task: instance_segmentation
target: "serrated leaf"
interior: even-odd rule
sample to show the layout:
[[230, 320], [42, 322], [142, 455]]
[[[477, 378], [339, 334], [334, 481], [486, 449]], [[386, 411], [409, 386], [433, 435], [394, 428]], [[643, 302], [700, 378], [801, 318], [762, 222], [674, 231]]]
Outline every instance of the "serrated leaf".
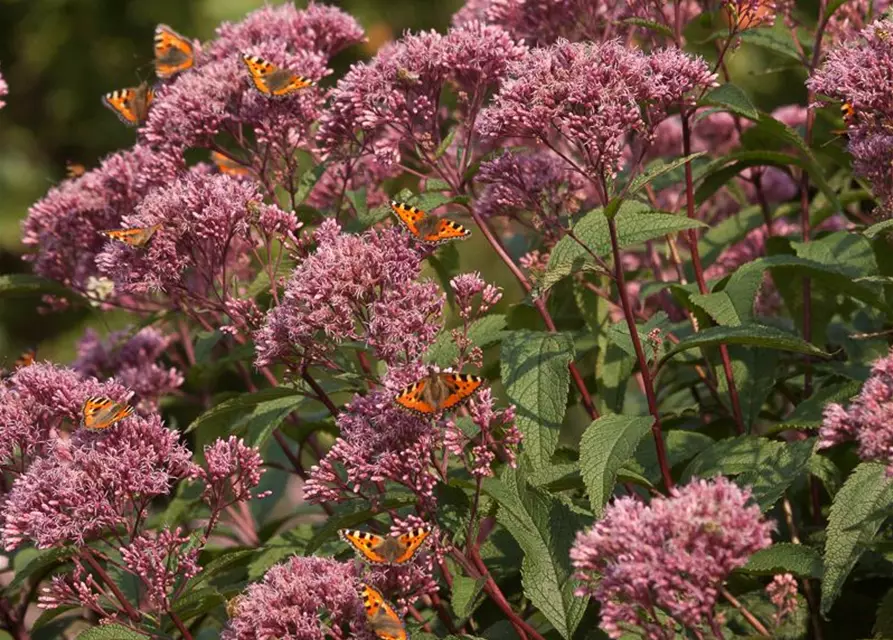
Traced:
[[146, 634], [139, 633], [119, 624], [108, 624], [93, 627], [85, 630], [77, 636], [77, 640], [146, 640]]
[[621, 23], [642, 27], [669, 38], [673, 38], [673, 33], [671, 29], [665, 25], [655, 21], [642, 18], [630, 17], [620, 21]]
[[[639, 336], [641, 345], [645, 353], [646, 360], [651, 361], [654, 357], [654, 344], [647, 340], [643, 340], [641, 336], [646, 336], [655, 329], [664, 330], [669, 321], [667, 314], [662, 311], [654, 313], [644, 324], [636, 324], [636, 330]], [[637, 356], [628, 325], [624, 320], [611, 325], [607, 333], [608, 338], [628, 355], [634, 358]]]
[[890, 589], [881, 600], [877, 608], [874, 625], [872, 630], [876, 638], [888, 638], [893, 637], [893, 589]]
[[453, 579], [451, 603], [453, 610], [460, 619], [466, 619], [473, 613], [477, 599], [483, 589], [486, 582], [486, 578], [480, 578], [474, 579], [461, 575], [456, 574]]
[[799, 478], [808, 474], [809, 462], [816, 440], [812, 438], [807, 440], [779, 443], [775, 443], [781, 446], [774, 447], [753, 466], [739, 475], [736, 482], [742, 486], [750, 486], [752, 493], [752, 497], [759, 505], [762, 511], [767, 511], [782, 497], [784, 492]]
[[767, 150], [736, 150], [712, 161], [709, 165], [704, 168], [701, 181], [695, 193], [696, 204], [702, 204], [712, 196], [732, 179], [750, 167], [771, 166], [786, 168], [790, 166], [805, 167], [803, 159], [797, 156], [782, 152]]
[[425, 183], [425, 192], [436, 192], [451, 191], [452, 189], [447, 181], [437, 178], [426, 178]]
[[661, 360], [661, 364], [677, 354], [690, 349], [707, 347], [723, 344], [740, 344], [805, 354], [820, 357], [828, 357], [827, 353], [796, 335], [771, 326], [754, 324], [732, 327], [710, 327], [682, 340], [670, 348]]
[[[459, 127], [452, 127], [446, 137], [441, 141], [434, 153], [434, 160], [440, 159], [447, 151], [452, 143], [455, 136], [459, 129]], [[429, 187], [428, 191], [433, 191]]]
[[683, 157], [677, 158], [669, 162], [662, 160], [655, 160], [648, 165], [645, 170], [633, 179], [627, 192], [625, 197], [631, 197], [643, 188], [659, 177], [668, 173], [672, 172], [690, 162], [706, 154], [706, 152], [698, 152]]
[[39, 550], [32, 550], [33, 556], [24, 566], [20, 568], [16, 567], [15, 577], [6, 588], [10, 592], [22, 586], [25, 580], [36, 574], [41, 574], [52, 569], [56, 565], [61, 563], [77, 553], [77, 548], [68, 546]]
[[709, 477], [719, 474], [732, 476], [747, 472], [776, 453], [782, 447], [781, 443], [754, 436], [739, 436], [718, 441], [698, 454], [685, 469], [680, 482], [684, 483], [695, 477]]
[[285, 533], [270, 539], [262, 548], [256, 550], [256, 554], [248, 567], [248, 579], [253, 582], [259, 580], [267, 571], [271, 567], [286, 558], [296, 555], [301, 555], [306, 548], [307, 542], [313, 536], [313, 531], [310, 525], [303, 524]]
[[738, 571], [756, 575], [773, 575], [781, 573], [791, 573], [800, 578], [821, 579], [823, 571], [823, 565], [821, 555], [814, 548], [798, 544], [781, 542], [756, 552], [749, 558], [747, 564]]
[[295, 193], [294, 202], [297, 205], [303, 203], [306, 198], [325, 172], [327, 167], [326, 164], [319, 164], [310, 168], [302, 174], [299, 180], [297, 189]]
[[874, 224], [862, 231], [863, 235], [869, 238], [873, 238], [882, 232], [886, 231], [893, 228], [893, 219], [888, 219]]
[[[598, 208], [587, 213], [572, 228], [575, 239], [566, 235], [556, 245], [551, 254], [546, 271], [537, 281], [537, 288], [543, 292], [568, 275], [583, 268], [593, 269], [594, 263], [589, 251], [601, 257], [611, 255], [611, 245], [607, 221], [602, 209]], [[625, 248], [687, 229], [705, 227], [704, 223], [682, 216], [655, 212], [645, 205], [634, 201], [624, 201], [615, 219], [620, 248]]]
[[359, 189], [347, 191], [345, 195], [353, 207], [358, 219], [365, 220], [368, 216], [369, 207], [367, 201], [367, 190], [364, 186]]
[[819, 389], [811, 396], [799, 404], [789, 416], [781, 423], [771, 428], [771, 433], [775, 433], [789, 429], [812, 429], [821, 426], [824, 408], [831, 403], [845, 403], [858, 394], [862, 384], [853, 380]]
[[763, 272], [757, 269], [738, 269], [732, 275], [726, 284], [721, 290], [707, 294], [691, 294], [689, 297], [692, 302], [706, 311], [717, 324], [725, 326], [741, 326], [754, 320], [753, 307], [756, 295], [763, 281]]
[[[473, 345], [483, 348], [496, 343], [502, 338], [503, 332], [507, 324], [505, 314], [489, 314], [475, 321], [469, 328], [468, 337]], [[425, 361], [443, 367], [450, 366], [460, 354], [450, 331], [442, 331], [423, 357]]]
[[184, 622], [210, 611], [226, 603], [226, 598], [216, 589], [209, 587], [195, 590], [187, 590], [173, 605], [173, 610]]
[[564, 638], [570, 639], [585, 612], [588, 598], [575, 596], [576, 582], [573, 578], [569, 558], [569, 552], [577, 531], [584, 527], [586, 522], [566, 505], [545, 492], [529, 487], [517, 469], [506, 468], [500, 479], [488, 478], [484, 480], [484, 491], [498, 503], [497, 521], [510, 532], [525, 553], [522, 565], [522, 584], [526, 595]]
[[628, 416], [615, 414], [602, 416], [591, 423], [582, 436], [580, 446], [580, 471], [589, 494], [590, 503], [596, 516], [600, 516], [605, 505], [612, 494], [618, 470], [633, 456], [642, 438], [649, 433], [654, 420], [651, 416]]
[[268, 403], [277, 403], [276, 406], [281, 406], [283, 400], [290, 400], [296, 402], [295, 406], [305, 399], [295, 389], [287, 387], [275, 387], [239, 395], [210, 408], [194, 420], [184, 432], [188, 433], [207, 424], [222, 426], [226, 422], [249, 413], [253, 415], [261, 416], [267, 411]]
[[[671, 468], [683, 462], [692, 458], [707, 448], [713, 445], [715, 441], [707, 435], [694, 431], [675, 430], [663, 431], [663, 436], [669, 464]], [[640, 473], [652, 483], [658, 485], [661, 481], [661, 474], [657, 457], [656, 446], [652, 439], [643, 439], [640, 443], [635, 453], [635, 463], [626, 465]]]
[[524, 450], [536, 470], [549, 465], [558, 441], [558, 435], [565, 414], [570, 381], [568, 366], [574, 359], [574, 343], [568, 335], [528, 331], [505, 332], [501, 348], [501, 377], [508, 401], [516, 406], [516, 423], [524, 438]]
[[744, 42], [767, 49], [783, 56], [801, 63], [803, 62], [801, 56], [791, 36], [791, 31], [782, 25], [771, 28], [748, 29], [737, 36]]
[[223, 552], [212, 560], [204, 567], [200, 573], [190, 579], [184, 587], [184, 593], [189, 593], [196, 590], [199, 586], [208, 581], [213, 580], [216, 576], [238, 564], [246, 561], [255, 554], [256, 549], [232, 549]]
[[759, 117], [759, 113], [756, 108], [743, 90], [737, 86], [731, 83], [726, 83], [709, 91], [700, 101], [700, 105], [715, 106], [720, 107], [730, 112], [744, 117], [750, 120], [757, 120]]
[[883, 464], [872, 462], [862, 462], [854, 469], [834, 498], [830, 509], [823, 560], [825, 569], [821, 587], [821, 614], [826, 615], [839, 594], [850, 572], [886, 518], [884, 510], [893, 500], [893, 485], [888, 478]]
[[[254, 280], [249, 286], [244, 297], [252, 299], [263, 293], [269, 292], [271, 287], [271, 282], [269, 273], [265, 269], [260, 271]], [[277, 280], [286, 276], [295, 268], [295, 263], [288, 259], [283, 258], [276, 267], [273, 277]]]

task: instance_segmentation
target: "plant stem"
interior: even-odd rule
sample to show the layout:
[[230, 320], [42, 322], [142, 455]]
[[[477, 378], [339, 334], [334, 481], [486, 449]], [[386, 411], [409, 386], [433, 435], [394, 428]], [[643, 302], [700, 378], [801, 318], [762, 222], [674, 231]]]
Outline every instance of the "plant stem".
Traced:
[[177, 615], [177, 614], [172, 611], [168, 610], [168, 613], [171, 619], [180, 632], [184, 640], [193, 640], [193, 638], [189, 631], [184, 624]]
[[141, 618], [139, 614], [133, 606], [100, 564], [96, 561], [91, 552], [86, 546], [81, 551], [80, 555], [91, 567], [99, 576], [113, 593], [127, 614], [133, 622], [139, 622]]
[[719, 591], [722, 595], [733, 607], [737, 609], [753, 628], [761, 635], [767, 637], [771, 637], [770, 633], [764, 625], [745, 607], [724, 587]]
[[674, 485], [670, 471], [670, 467], [662, 435], [662, 426], [650, 368], [641, 343], [628, 295], [625, 278], [621, 261], [621, 256], [615, 220], [610, 217], [607, 221], [610, 235], [614, 263], [615, 279], [623, 312], [637, 358], [650, 414], [653, 418], [652, 431], [654, 437], [658, 461], [666, 490], [670, 490]]

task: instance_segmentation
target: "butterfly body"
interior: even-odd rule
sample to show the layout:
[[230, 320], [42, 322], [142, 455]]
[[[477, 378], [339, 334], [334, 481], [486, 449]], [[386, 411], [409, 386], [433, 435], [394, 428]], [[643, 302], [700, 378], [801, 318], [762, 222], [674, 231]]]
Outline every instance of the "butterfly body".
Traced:
[[112, 426], [132, 414], [134, 410], [131, 406], [116, 402], [105, 396], [92, 396], [87, 399], [82, 410], [82, 418], [81, 427], [92, 430], [103, 430]]
[[855, 118], [856, 113], [854, 108], [852, 104], [848, 102], [844, 102], [840, 107], [841, 113], [844, 123], [848, 126], [852, 124]]
[[434, 415], [458, 405], [463, 402], [479, 388], [483, 381], [481, 377], [471, 374], [449, 373], [433, 373], [418, 381], [409, 385], [399, 392], [395, 398], [395, 402], [407, 409], [422, 415]]
[[158, 224], [148, 227], [143, 227], [109, 230], [103, 230], [99, 232], [112, 239], [126, 244], [133, 247], [142, 247], [146, 245], [155, 233], [163, 225]]
[[397, 536], [383, 536], [364, 531], [343, 529], [339, 531], [339, 535], [355, 549], [362, 559], [374, 564], [404, 564], [412, 560], [426, 541], [431, 532], [431, 527], [418, 527], [407, 533]]
[[397, 613], [394, 606], [383, 598], [382, 594], [367, 584], [363, 584], [361, 592], [368, 623], [373, 632], [382, 640], [409, 640], [409, 635], [403, 622]]
[[166, 25], [160, 24], [156, 28], [154, 38], [154, 47], [156, 75], [163, 79], [169, 78], [194, 66], [195, 56], [194, 46], [190, 41]]
[[419, 240], [429, 244], [435, 245], [452, 240], [466, 238], [472, 233], [462, 225], [449, 219], [433, 217], [415, 206], [391, 200], [390, 204], [391, 208], [411, 234]]
[[312, 80], [292, 73], [273, 64], [259, 57], [242, 54], [242, 60], [248, 70], [252, 81], [255, 87], [261, 94], [271, 97], [283, 97], [291, 94], [301, 89], [315, 84]]
[[145, 82], [136, 87], [116, 90], [103, 96], [103, 104], [116, 113], [121, 121], [130, 126], [140, 126], [147, 120], [149, 108], [154, 98], [154, 89]]

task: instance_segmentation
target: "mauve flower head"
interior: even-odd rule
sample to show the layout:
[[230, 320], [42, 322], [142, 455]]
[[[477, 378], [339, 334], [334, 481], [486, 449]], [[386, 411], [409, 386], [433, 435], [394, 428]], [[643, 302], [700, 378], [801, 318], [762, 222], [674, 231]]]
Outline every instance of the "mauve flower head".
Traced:
[[858, 455], [862, 460], [887, 463], [887, 474], [893, 477], [893, 350], [891, 353], [873, 363], [871, 374], [859, 394], [846, 409], [837, 403], [826, 404], [823, 423], [820, 429], [818, 448], [826, 448], [848, 440], [856, 440], [858, 447]]
[[22, 472], [31, 459], [52, 449], [58, 437], [57, 431], [63, 424], [78, 425], [81, 420], [82, 407], [88, 397], [98, 395], [108, 396], [118, 401], [125, 401], [130, 393], [117, 381], [99, 382], [93, 378], [85, 379], [74, 370], [45, 363], [36, 363], [31, 366], [20, 368], [0, 384], [0, 460], [7, 464], [15, 458], [18, 462], [15, 466]]
[[400, 161], [401, 144], [410, 149], [417, 147], [432, 153], [440, 142], [432, 134], [440, 116], [440, 96], [446, 83], [451, 82], [458, 87], [460, 109], [476, 109], [488, 90], [502, 79], [509, 63], [524, 57], [527, 48], [513, 42], [504, 30], [475, 23], [452, 29], [445, 36], [432, 31], [406, 35], [399, 41], [380, 50], [371, 62], [354, 65], [333, 90], [329, 107], [320, 119], [318, 142], [323, 152], [340, 156], [375, 155], [380, 163], [387, 165]]
[[451, 452], [460, 456], [469, 444], [471, 445], [471, 460], [470, 471], [473, 476], [485, 477], [494, 475], [491, 464], [499, 457], [512, 467], [516, 467], [517, 449], [522, 439], [522, 435], [515, 424], [515, 405], [509, 405], [506, 409], [495, 410], [491, 389], [485, 387], [469, 403], [469, 411], [472, 422], [479, 428], [479, 434], [472, 438], [465, 436], [452, 420], [447, 423], [447, 429], [451, 436]]
[[826, 34], [833, 41], [844, 41], [857, 37], [860, 32], [873, 21], [879, 18], [890, 6], [889, 0], [846, 0], [832, 15], [827, 25]]
[[581, 44], [562, 40], [552, 47], [532, 50], [528, 56], [509, 65], [509, 79], [504, 81], [491, 106], [483, 111], [478, 121], [478, 130], [484, 138], [516, 137], [536, 139], [548, 145], [563, 137], [575, 151], [592, 177], [613, 175], [619, 168], [630, 134], [650, 142], [655, 128], [671, 105], [687, 101], [696, 90], [712, 86], [716, 79], [703, 60], [691, 57], [676, 49], [659, 50], [649, 53], [626, 47], [618, 41]]
[[164, 427], [156, 413], [146, 418], [134, 415], [101, 432], [93, 433], [79, 428], [64, 447], [57, 447], [53, 454], [38, 459], [14, 483], [5, 504], [0, 530], [4, 547], [11, 551], [27, 540], [42, 548], [70, 543], [79, 545], [118, 526], [127, 525], [156, 497], [168, 494], [174, 481], [196, 475], [196, 468], [190, 460], [190, 452], [180, 443], [178, 434]]
[[222, 509], [234, 503], [252, 499], [251, 489], [258, 485], [264, 472], [263, 461], [257, 448], [246, 445], [242, 439], [231, 436], [227, 439], [220, 438], [211, 445], [206, 446], [204, 450], [205, 465], [196, 474], [205, 481], [202, 497], [213, 509]]
[[140, 410], [148, 410], [156, 406], [159, 398], [170, 393], [184, 382], [183, 374], [175, 367], [163, 367], [158, 361], [174, 340], [174, 336], [164, 334], [154, 327], [146, 327], [133, 334], [127, 329], [111, 333], [106, 340], [102, 340], [97, 332], [89, 328], [77, 344], [78, 357], [71, 366], [82, 375], [103, 379], [113, 377], [137, 395]]
[[349, 494], [374, 490], [377, 482], [391, 481], [405, 486], [418, 495], [423, 510], [431, 511], [435, 504], [434, 488], [437, 479], [430, 470], [430, 456], [439, 439], [437, 430], [431, 421], [409, 412], [396, 404], [393, 399], [405, 385], [415, 381], [428, 372], [424, 367], [418, 365], [389, 371], [382, 385], [365, 396], [356, 396], [338, 416], [337, 423], [341, 435], [323, 459], [311, 469], [310, 477], [304, 486], [304, 498], [311, 502], [337, 502], [350, 498]]
[[8, 94], [8, 85], [4, 78], [2, 74], [0, 74], [0, 108], [3, 108], [7, 103], [2, 99]]
[[771, 603], [775, 606], [776, 610], [773, 616], [773, 621], [776, 626], [780, 625], [784, 619], [796, 611], [798, 604], [797, 594], [798, 590], [797, 582], [793, 575], [789, 573], [775, 575], [766, 589], [766, 591]]
[[390, 196], [381, 185], [385, 180], [399, 175], [399, 167], [393, 163], [382, 163], [375, 154], [369, 154], [330, 163], [307, 197], [305, 203], [318, 209], [326, 209], [343, 203], [345, 192], [365, 188], [367, 192], [367, 206], [374, 207], [387, 203]]
[[340, 630], [350, 630], [350, 636], [366, 639], [375, 637], [368, 631], [363, 605], [358, 593], [359, 583], [352, 563], [339, 562], [326, 558], [295, 556], [284, 563], [276, 565], [267, 571], [262, 581], [249, 585], [244, 593], [236, 598], [232, 608], [233, 613], [221, 635], [222, 640], [249, 640], [275, 638], [291, 640], [322, 640], [328, 637], [344, 637]]
[[38, 607], [45, 609], [55, 609], [65, 605], [80, 606], [96, 611], [101, 609], [100, 598], [104, 592], [103, 588], [95, 579], [91, 573], [84, 568], [79, 558], [73, 557], [74, 569], [70, 574], [51, 576], [50, 585], [42, 588], [38, 601]]
[[[579, 533], [570, 555], [581, 585], [576, 593], [592, 595], [601, 602], [601, 627], [613, 638], [619, 638], [633, 626], [650, 639], [672, 638], [676, 623], [696, 632], [711, 632], [706, 625], [716, 620], [714, 609], [721, 587], [733, 570], [744, 565], [751, 554], [770, 545], [774, 523], [764, 520], [757, 505], [748, 505], [750, 491], [739, 487], [724, 477], [710, 480], [697, 479], [682, 488], [674, 488], [669, 497], [657, 497], [648, 506], [636, 498], [622, 497], [606, 508], [603, 518], [589, 531]], [[658, 618], [655, 609], [672, 619]]]
[[225, 272], [228, 276], [244, 274], [254, 241], [251, 236], [252, 208], [248, 205], [262, 200], [257, 184], [224, 174], [210, 174], [205, 165], [197, 165], [164, 189], [158, 189], [149, 194], [125, 221], [129, 226], [144, 227], [160, 224], [160, 228], [145, 247], [136, 249], [119, 242], [109, 241], [95, 261], [104, 274], [113, 279], [118, 290], [142, 294], [152, 291], [162, 291], [175, 301], [184, 297], [200, 301], [206, 300], [216, 287], [225, 289], [229, 282], [218, 282]]
[[315, 232], [317, 247], [294, 271], [281, 303], [267, 314], [266, 323], [255, 335], [258, 366], [264, 366], [278, 359], [317, 360], [324, 357], [340, 342], [347, 340], [365, 340], [378, 356], [389, 363], [413, 360], [426, 350], [439, 332], [443, 295], [433, 282], [415, 282], [419, 275], [421, 254], [410, 242], [408, 235], [397, 229], [370, 230], [360, 235], [344, 233], [336, 222], [328, 218]]
[[132, 149], [114, 154], [104, 159], [100, 166], [74, 179], [66, 180], [50, 190], [44, 198], [32, 205], [23, 224], [22, 243], [36, 252], [25, 257], [33, 262], [35, 273], [56, 280], [80, 292], [86, 292], [89, 278], [99, 275], [95, 262], [96, 255], [102, 251], [108, 239], [100, 234], [100, 230], [122, 228], [126, 217], [131, 215], [138, 204], [153, 188], [168, 184], [178, 171], [178, 165], [167, 156], [139, 145]]
[[[450, 286], [455, 294], [460, 316], [465, 321], [471, 320], [481, 317], [502, 299], [502, 289], [484, 281], [477, 271], [456, 276], [450, 280]], [[480, 293], [480, 298], [476, 303], [476, 298]]]
[[129, 572], [138, 577], [144, 586], [147, 598], [151, 607], [158, 611], [166, 611], [169, 605], [169, 596], [174, 586], [188, 580], [202, 571], [197, 562], [200, 549], [191, 543], [190, 535], [181, 535], [181, 528], [148, 531], [138, 536], [120, 549], [122, 559]]

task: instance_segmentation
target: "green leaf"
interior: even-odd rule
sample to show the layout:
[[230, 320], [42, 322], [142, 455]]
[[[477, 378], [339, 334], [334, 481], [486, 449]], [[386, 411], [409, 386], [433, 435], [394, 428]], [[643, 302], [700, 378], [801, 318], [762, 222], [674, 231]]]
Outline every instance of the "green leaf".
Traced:
[[696, 204], [702, 204], [733, 178], [749, 167], [762, 166], [775, 166], [781, 168], [792, 166], [804, 167], [805, 163], [800, 157], [782, 152], [766, 150], [738, 150], [721, 157], [712, 162], [704, 169], [701, 183], [695, 193]]
[[698, 454], [685, 469], [680, 482], [687, 482], [694, 477], [709, 477], [719, 474], [732, 476], [747, 472], [775, 454], [782, 447], [781, 443], [754, 436], [739, 436], [718, 441]]
[[46, 295], [77, 297], [76, 293], [56, 281], [29, 274], [5, 274], [0, 276], [0, 298], [13, 298]]
[[650, 183], [661, 176], [674, 171], [688, 163], [706, 154], [706, 152], [698, 152], [683, 157], [677, 158], [669, 162], [662, 160], [656, 160], [650, 163], [645, 170], [633, 179], [627, 192], [625, 197], [630, 197], [635, 194]]
[[828, 354], [793, 334], [771, 326], [751, 324], [734, 327], [713, 327], [705, 329], [681, 341], [670, 348], [661, 360], [661, 364], [677, 354], [693, 348], [699, 348], [724, 344], [738, 344], [749, 345], [828, 358]]
[[[471, 341], [472, 345], [483, 348], [496, 343], [502, 338], [507, 323], [505, 314], [490, 314], [476, 320], [469, 328], [468, 336]], [[423, 357], [425, 361], [443, 367], [449, 366], [458, 358], [459, 352], [450, 331], [442, 331]]]
[[[553, 250], [546, 270], [537, 283], [538, 289], [545, 291], [563, 278], [580, 269], [592, 269], [596, 266], [588, 250], [601, 258], [612, 254], [608, 225], [603, 210], [599, 208], [588, 212], [572, 228], [575, 239], [567, 235], [558, 242]], [[633, 201], [623, 201], [616, 219], [619, 247], [625, 248], [687, 229], [705, 227], [704, 223], [683, 216], [653, 212], [646, 205]]]
[[294, 402], [296, 406], [305, 400], [295, 389], [286, 387], [274, 387], [260, 390], [256, 392], [244, 393], [223, 402], [207, 410], [193, 421], [185, 431], [187, 433], [206, 425], [221, 427], [221, 431], [228, 432], [230, 429], [223, 429], [224, 425], [231, 427], [231, 423], [237, 418], [249, 413], [258, 419], [267, 414], [270, 406], [282, 408], [284, 399]]
[[738, 37], [744, 42], [753, 45], [761, 47], [800, 63], [804, 62], [791, 36], [791, 32], [782, 24], [772, 28], [768, 28], [750, 29], [740, 33]]
[[362, 188], [346, 192], [346, 196], [352, 205], [356, 214], [358, 219], [363, 220], [367, 218], [369, 210], [367, 200], [367, 191], [365, 187]]
[[248, 581], [257, 581], [265, 574], [268, 569], [282, 560], [293, 555], [302, 555], [306, 547], [307, 543], [313, 534], [312, 526], [306, 524], [301, 524], [296, 528], [270, 539], [265, 545], [258, 550], [248, 567]]
[[108, 624], [92, 627], [82, 632], [77, 636], [77, 640], [146, 640], [146, 635], [132, 630], [124, 626], [117, 624]]
[[500, 479], [488, 478], [484, 480], [484, 491], [498, 503], [497, 521], [506, 528], [524, 552], [522, 564], [522, 584], [525, 594], [563, 637], [570, 640], [585, 611], [589, 598], [575, 596], [576, 581], [572, 577], [569, 554], [576, 532], [585, 526], [586, 522], [566, 505], [543, 491], [529, 487], [518, 470], [506, 467]]
[[486, 583], [486, 579], [482, 578], [473, 579], [462, 575], [454, 575], [452, 589], [452, 597], [451, 601], [453, 610], [460, 619], [466, 619], [472, 614], [475, 608], [477, 599]]
[[[435, 151], [434, 160], [437, 160], [445, 154], [450, 147], [456, 134], [460, 127], [453, 127], [445, 138], [440, 143]], [[435, 190], [430, 188], [425, 189], [429, 191]]]
[[812, 438], [807, 440], [777, 443], [753, 466], [739, 475], [737, 481], [740, 485], [751, 487], [753, 500], [758, 503], [762, 511], [767, 511], [782, 497], [784, 493], [794, 482], [808, 473], [810, 460], [816, 439]]
[[888, 219], [874, 224], [862, 231], [863, 235], [869, 238], [873, 238], [880, 233], [888, 230], [893, 227], [893, 219]]
[[66, 561], [78, 552], [75, 547], [66, 546], [40, 550], [29, 550], [33, 557], [21, 568], [15, 565], [15, 576], [6, 589], [11, 592], [21, 587], [28, 578], [35, 575], [41, 575]]
[[772, 427], [769, 433], [772, 434], [789, 429], [813, 429], [821, 426], [823, 418], [823, 412], [826, 405], [832, 403], [846, 403], [858, 393], [862, 383], [854, 381], [848, 381], [843, 383], [831, 385], [817, 390], [808, 398], [799, 404], [789, 416], [783, 422]]
[[[32, 637], [35, 637], [34, 632], [53, 621], [57, 618], [64, 615], [69, 612], [81, 608], [75, 605], [61, 605], [51, 609], [44, 610], [31, 626]], [[12, 640], [12, 636], [8, 635], [3, 635], [4, 632], [0, 632], [0, 640]]]
[[720, 107], [730, 112], [741, 116], [751, 120], [756, 120], [761, 116], [744, 91], [732, 83], [727, 83], [713, 89], [704, 96], [700, 102], [701, 105], [713, 106]]
[[226, 598], [216, 589], [209, 587], [195, 590], [187, 590], [173, 605], [173, 610], [184, 622], [210, 611], [226, 603]]
[[580, 447], [580, 470], [588, 492], [591, 505], [596, 516], [600, 516], [606, 503], [612, 494], [618, 470], [633, 456], [642, 438], [649, 433], [654, 420], [651, 416], [628, 416], [615, 414], [602, 416], [591, 423], [582, 436]]
[[431, 177], [425, 179], [425, 192], [435, 192], [452, 191], [449, 183], [444, 180], [437, 178], [429, 178]]
[[800, 578], [821, 579], [823, 572], [823, 565], [820, 553], [811, 547], [798, 544], [781, 542], [756, 552], [749, 558], [747, 564], [738, 571], [750, 574], [767, 576], [782, 573], [791, 573]]
[[634, 17], [630, 17], [619, 21], [622, 23], [642, 27], [669, 38], [673, 38], [673, 33], [671, 29], [665, 25], [655, 21]]
[[[665, 329], [669, 322], [667, 314], [662, 311], [654, 313], [644, 324], [636, 324], [636, 329], [647, 360], [651, 361], [654, 357], [654, 344], [647, 340], [643, 340], [643, 336], [647, 336], [654, 329]], [[637, 357], [634, 344], [627, 324], [624, 320], [611, 325], [607, 333], [610, 340], [632, 358]]]
[[501, 349], [501, 377], [508, 401], [516, 406], [516, 423], [524, 438], [524, 449], [536, 470], [548, 465], [557, 445], [559, 432], [565, 414], [570, 380], [568, 366], [574, 359], [574, 343], [568, 335], [529, 331], [514, 331], [505, 333]]
[[325, 523], [307, 543], [304, 555], [312, 555], [326, 540], [336, 537], [338, 529], [355, 527], [371, 520], [380, 512], [416, 504], [417, 498], [412, 495], [402, 495], [396, 494], [379, 502], [377, 507], [371, 508], [365, 502], [355, 501], [341, 505], [338, 512], [326, 518]]
[[299, 180], [297, 189], [295, 193], [294, 201], [296, 205], [303, 203], [313, 188], [320, 179], [328, 167], [324, 163], [315, 165], [304, 172]]
[[821, 586], [821, 614], [826, 615], [839, 594], [849, 574], [885, 519], [885, 510], [893, 499], [893, 486], [888, 478], [883, 463], [863, 462], [858, 465], [847, 479], [833, 500], [829, 514], [824, 555], [825, 570]]
[[189, 593], [196, 590], [202, 584], [213, 579], [223, 572], [229, 570], [236, 565], [242, 563], [247, 563], [248, 559], [255, 554], [256, 549], [236, 549], [226, 550], [216, 557], [204, 567], [201, 572], [189, 580], [185, 586], [184, 593]]
[[888, 638], [893, 637], [893, 589], [890, 589], [881, 600], [877, 608], [875, 622], [872, 630], [875, 638]]
[[[687, 431], [676, 429], [662, 432], [669, 464], [671, 468], [692, 458], [707, 448], [713, 445], [715, 441], [707, 435], [694, 431]], [[659, 484], [661, 480], [661, 474], [657, 456], [656, 445], [652, 438], [641, 440], [635, 454], [635, 462], [626, 466], [638, 471], [653, 484]]]
[[[261, 270], [246, 291], [245, 297], [253, 299], [262, 293], [268, 293], [271, 287], [270, 274], [265, 270]], [[295, 263], [289, 259], [283, 258], [276, 267], [276, 270], [273, 275], [278, 280], [289, 275], [295, 267]]]
[[763, 281], [763, 273], [758, 269], [749, 269], [739, 268], [732, 275], [724, 287], [717, 292], [706, 294], [690, 294], [690, 300], [706, 311], [717, 324], [727, 326], [740, 326], [754, 321], [753, 305], [758, 291]]

